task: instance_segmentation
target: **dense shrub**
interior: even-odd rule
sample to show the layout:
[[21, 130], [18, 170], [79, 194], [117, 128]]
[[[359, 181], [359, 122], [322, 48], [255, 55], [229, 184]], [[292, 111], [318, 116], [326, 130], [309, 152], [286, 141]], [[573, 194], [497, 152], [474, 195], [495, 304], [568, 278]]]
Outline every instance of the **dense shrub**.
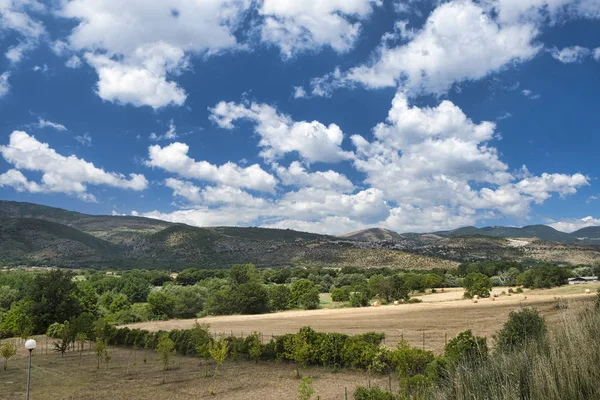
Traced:
[[351, 291], [349, 286], [345, 286], [340, 288], [336, 288], [332, 291], [331, 296], [332, 300], [336, 302], [340, 302], [349, 301], [350, 297], [350, 291]]
[[482, 359], [487, 358], [488, 350], [486, 339], [482, 337], [478, 337], [473, 335], [471, 330], [467, 330], [458, 334], [458, 335], [447, 343], [445, 347], [445, 355], [451, 362], [458, 362], [467, 359], [467, 360]]
[[495, 342], [496, 350], [500, 352], [512, 351], [521, 347], [529, 341], [540, 341], [545, 335], [547, 330], [544, 318], [539, 313], [536, 309], [527, 308], [521, 311], [514, 311], [509, 314], [509, 319], [504, 325], [502, 329], [494, 336]]

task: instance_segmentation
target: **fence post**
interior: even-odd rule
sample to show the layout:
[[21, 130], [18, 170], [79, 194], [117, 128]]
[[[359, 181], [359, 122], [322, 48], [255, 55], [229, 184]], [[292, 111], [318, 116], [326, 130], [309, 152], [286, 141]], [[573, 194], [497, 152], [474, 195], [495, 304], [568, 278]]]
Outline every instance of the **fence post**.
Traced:
[[425, 331], [423, 331], [423, 351], [425, 348]]
[[346, 388], [345, 386], [345, 400], [348, 400], [347, 386]]
[[392, 391], [392, 383], [391, 374], [388, 374], [389, 386], [389, 392], [391, 395]]
[[444, 343], [446, 347], [447, 344], [447, 334], [445, 331], [444, 338]]

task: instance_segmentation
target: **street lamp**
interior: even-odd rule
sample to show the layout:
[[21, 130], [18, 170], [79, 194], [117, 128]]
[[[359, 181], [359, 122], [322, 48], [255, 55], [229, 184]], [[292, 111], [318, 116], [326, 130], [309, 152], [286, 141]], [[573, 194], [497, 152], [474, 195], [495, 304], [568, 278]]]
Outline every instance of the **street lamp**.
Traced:
[[32, 352], [35, 348], [37, 344], [35, 340], [31, 339], [30, 339], [25, 342], [25, 347], [29, 352], [29, 362], [27, 380], [27, 386], [26, 399], [29, 400], [30, 398], [30, 384], [31, 366]]

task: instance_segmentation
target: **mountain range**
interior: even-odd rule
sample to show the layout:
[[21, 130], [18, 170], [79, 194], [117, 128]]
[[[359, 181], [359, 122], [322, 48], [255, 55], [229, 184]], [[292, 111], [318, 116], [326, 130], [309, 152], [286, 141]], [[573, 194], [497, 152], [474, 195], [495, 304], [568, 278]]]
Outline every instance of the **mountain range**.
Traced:
[[428, 233], [398, 233], [380, 228], [364, 230], [337, 237], [296, 231], [248, 227], [197, 227], [141, 217], [125, 216], [90, 215], [30, 203], [0, 201], [0, 266], [34, 265], [45, 266], [120, 268], [159, 268], [177, 270], [190, 267], [209, 268], [227, 267], [232, 264], [252, 262], [260, 267], [309, 266], [339, 267], [352, 266], [361, 268], [384, 267], [411, 269], [453, 268], [463, 261], [497, 260], [521, 260], [544, 261], [573, 264], [591, 264], [600, 260], [600, 227], [589, 227], [570, 234], [542, 225], [529, 226], [521, 228], [499, 227], [476, 228], [469, 227], [448, 231]]

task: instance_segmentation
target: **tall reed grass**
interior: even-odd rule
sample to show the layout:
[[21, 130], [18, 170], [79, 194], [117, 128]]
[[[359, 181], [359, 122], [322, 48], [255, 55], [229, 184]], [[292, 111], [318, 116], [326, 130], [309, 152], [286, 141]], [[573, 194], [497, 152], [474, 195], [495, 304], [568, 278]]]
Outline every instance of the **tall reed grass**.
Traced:
[[560, 324], [546, 334], [544, 339], [529, 342], [519, 349], [504, 353], [496, 352], [484, 361], [472, 361], [463, 363], [451, 368], [447, 378], [437, 384], [427, 398], [438, 400], [585, 400], [600, 399], [600, 310], [593, 305], [579, 312], [562, 311]]

